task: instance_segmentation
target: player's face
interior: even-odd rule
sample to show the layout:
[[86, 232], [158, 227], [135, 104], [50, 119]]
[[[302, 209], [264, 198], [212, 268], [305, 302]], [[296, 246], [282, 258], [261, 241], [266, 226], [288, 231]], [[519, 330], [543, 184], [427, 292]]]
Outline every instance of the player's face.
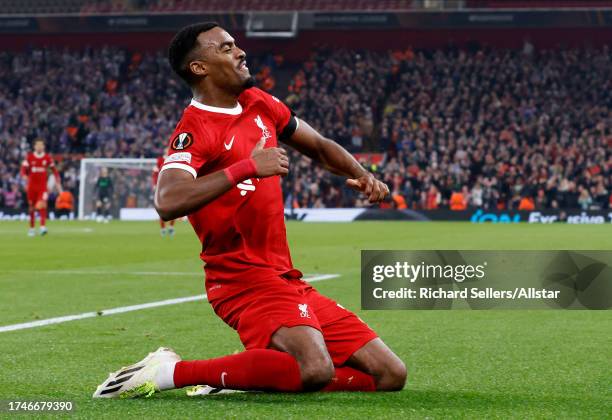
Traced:
[[34, 150], [37, 154], [41, 154], [44, 153], [45, 149], [45, 145], [43, 142], [37, 141], [39, 142], [35, 142], [34, 146]]
[[217, 27], [201, 34], [197, 39], [202, 47], [202, 60], [206, 69], [206, 76], [212, 83], [221, 88], [230, 90], [234, 92], [240, 92], [252, 86], [254, 81], [246, 64], [246, 53], [237, 46], [234, 39], [223, 29]]

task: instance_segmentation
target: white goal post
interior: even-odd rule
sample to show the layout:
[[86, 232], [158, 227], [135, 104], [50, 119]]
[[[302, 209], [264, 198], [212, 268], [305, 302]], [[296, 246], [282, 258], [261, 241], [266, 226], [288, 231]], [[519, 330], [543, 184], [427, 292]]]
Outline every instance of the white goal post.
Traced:
[[112, 181], [113, 185], [111, 201], [111, 214], [117, 219], [124, 208], [148, 210], [153, 210], [153, 193], [152, 182], [153, 170], [156, 166], [157, 159], [153, 158], [85, 158], [80, 161], [80, 177], [78, 205], [78, 219], [82, 220], [95, 218], [97, 197], [96, 190], [96, 184], [102, 168], [107, 168], [108, 174]]

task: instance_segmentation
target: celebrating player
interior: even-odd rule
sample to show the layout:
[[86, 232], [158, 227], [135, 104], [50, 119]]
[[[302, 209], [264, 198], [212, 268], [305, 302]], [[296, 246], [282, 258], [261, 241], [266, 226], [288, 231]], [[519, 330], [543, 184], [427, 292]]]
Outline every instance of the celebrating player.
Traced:
[[372, 203], [382, 201], [388, 194], [388, 187], [365, 170], [347, 151], [300, 120], [279, 100], [256, 88], [246, 63], [246, 56], [228, 33], [213, 22], [186, 27], [177, 34], [170, 45], [169, 58], [172, 68], [191, 86], [193, 97], [170, 139], [169, 154], [161, 170], [156, 195], [156, 209], [163, 219], [168, 220], [187, 215], [202, 244], [201, 258], [206, 262], [206, 288], [209, 300], [216, 314], [237, 331], [246, 350], [241, 353], [205, 360], [183, 361], [170, 349], [160, 348], [140, 362], [111, 374], [95, 391], [94, 397], [125, 397], [148, 396], [158, 391], [200, 384], [218, 388], [288, 392], [313, 391], [384, 391], [401, 390], [405, 384], [406, 370], [404, 364], [360, 318], [331, 299], [320, 294], [302, 278], [302, 273], [293, 267], [286, 238], [283, 203], [279, 177], [289, 173], [287, 152], [277, 146], [279, 140], [319, 162], [330, 171], [347, 177], [347, 185], [365, 194]]
[[[152, 181], [153, 190], [155, 191], [156, 189], [160, 171], [164, 163], [165, 156], [161, 156], [157, 158], [156, 166], [153, 168]], [[174, 237], [174, 227], [175, 221], [174, 219], [169, 221], [169, 226], [166, 231], [166, 223], [160, 216], [160, 226], [161, 230], [160, 232], [162, 237], [166, 236], [167, 233], [169, 237]]]
[[54, 176], [57, 190], [62, 192], [60, 177], [53, 160], [51, 156], [45, 152], [45, 144], [43, 139], [38, 138], [34, 142], [34, 151], [28, 153], [21, 167], [21, 176], [26, 180], [27, 188], [27, 196], [30, 220], [30, 228], [28, 232], [28, 236], [35, 236], [35, 212], [39, 212], [40, 222], [40, 235], [46, 235], [48, 231], [46, 227], [47, 209], [48, 192], [47, 191], [48, 171], [51, 170]]
[[98, 216], [98, 221], [108, 223], [111, 216], [110, 213], [112, 193], [113, 191], [113, 183], [106, 167], [102, 167], [94, 188], [94, 192], [97, 193], [96, 208], [96, 212]]

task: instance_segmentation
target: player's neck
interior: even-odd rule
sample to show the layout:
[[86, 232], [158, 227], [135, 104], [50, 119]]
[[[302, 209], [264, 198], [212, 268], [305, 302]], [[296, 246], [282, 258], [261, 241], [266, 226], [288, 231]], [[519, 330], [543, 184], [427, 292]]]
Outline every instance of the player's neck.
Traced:
[[193, 99], [198, 102], [205, 105], [213, 107], [222, 108], [229, 108], [227, 109], [235, 108], [238, 104], [238, 95], [233, 94], [226, 91], [217, 90], [213, 89], [209, 89], [205, 92], [201, 90], [195, 89], [193, 91]]
[[38, 152], [34, 151], [33, 153], [35, 157], [40, 158], [44, 156], [45, 152]]

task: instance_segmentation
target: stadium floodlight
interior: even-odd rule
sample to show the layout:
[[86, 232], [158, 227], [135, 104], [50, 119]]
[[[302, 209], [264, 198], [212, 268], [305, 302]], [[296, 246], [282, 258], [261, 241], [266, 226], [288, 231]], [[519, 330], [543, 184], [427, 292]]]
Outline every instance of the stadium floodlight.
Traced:
[[246, 36], [253, 38], [293, 38], [297, 36], [298, 28], [298, 12], [253, 12], [248, 13], [246, 25]]
[[96, 198], [96, 184], [102, 168], [107, 168], [113, 184], [113, 190], [111, 204], [111, 214], [118, 216], [122, 208], [153, 208], [152, 172], [156, 165], [156, 159], [152, 158], [85, 158], [80, 161], [80, 177], [78, 207], [78, 216], [79, 220], [95, 218]]

